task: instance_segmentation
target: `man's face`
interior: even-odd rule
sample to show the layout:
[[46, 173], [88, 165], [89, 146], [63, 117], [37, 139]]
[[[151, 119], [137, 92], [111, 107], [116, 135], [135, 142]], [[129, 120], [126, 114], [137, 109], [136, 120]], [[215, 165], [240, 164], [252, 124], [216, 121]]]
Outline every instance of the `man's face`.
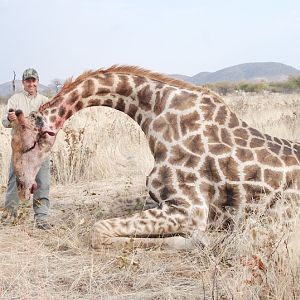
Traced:
[[24, 88], [24, 90], [30, 94], [30, 95], [34, 95], [38, 92], [37, 91], [38, 80], [34, 78], [28, 78], [22, 81]]

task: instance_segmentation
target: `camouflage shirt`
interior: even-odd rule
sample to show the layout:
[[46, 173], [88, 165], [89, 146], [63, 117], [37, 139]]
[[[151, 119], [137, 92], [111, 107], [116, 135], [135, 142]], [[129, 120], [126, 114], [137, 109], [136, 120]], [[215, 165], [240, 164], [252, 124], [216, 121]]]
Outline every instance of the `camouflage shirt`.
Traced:
[[33, 111], [38, 111], [40, 106], [45, 103], [48, 102], [48, 98], [45, 96], [38, 93], [35, 97], [31, 96], [25, 91], [22, 92], [14, 94], [11, 98], [9, 98], [5, 109], [4, 110], [2, 118], [2, 122], [3, 126], [7, 128], [11, 128], [11, 123], [7, 118], [8, 112], [10, 108], [15, 109], [13, 110], [21, 109], [26, 117]]

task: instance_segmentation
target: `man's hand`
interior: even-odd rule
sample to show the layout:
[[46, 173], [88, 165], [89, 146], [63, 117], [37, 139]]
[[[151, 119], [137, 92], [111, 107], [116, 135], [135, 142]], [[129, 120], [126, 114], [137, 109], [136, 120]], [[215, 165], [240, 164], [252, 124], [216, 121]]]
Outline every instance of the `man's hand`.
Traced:
[[15, 113], [15, 111], [9, 111], [8, 114], [7, 119], [11, 122], [12, 122], [17, 119], [17, 117]]

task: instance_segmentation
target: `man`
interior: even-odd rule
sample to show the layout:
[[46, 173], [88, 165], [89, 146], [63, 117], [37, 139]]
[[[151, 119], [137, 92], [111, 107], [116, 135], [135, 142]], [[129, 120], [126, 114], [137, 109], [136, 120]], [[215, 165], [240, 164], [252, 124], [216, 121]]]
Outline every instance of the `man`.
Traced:
[[[12, 128], [12, 122], [17, 118], [14, 111], [21, 108], [26, 118], [32, 111], [38, 111], [40, 106], [48, 101], [48, 98], [38, 93], [37, 90], [39, 79], [38, 73], [35, 69], [29, 68], [24, 71], [22, 78], [22, 82], [24, 89], [24, 91], [13, 95], [8, 101], [7, 105], [2, 118], [2, 125], [7, 128]], [[49, 199], [50, 173], [49, 158], [43, 163], [36, 177], [37, 188], [33, 195], [33, 204], [34, 216], [37, 228], [47, 230], [51, 229], [52, 225], [47, 222], [48, 211], [50, 206]], [[9, 173], [9, 177], [6, 196], [5, 199], [5, 208], [10, 216], [16, 217], [18, 208], [20, 201], [17, 195], [16, 178], [14, 172], [12, 160], [11, 160]], [[15, 110], [12, 112], [8, 111], [11, 109]]]

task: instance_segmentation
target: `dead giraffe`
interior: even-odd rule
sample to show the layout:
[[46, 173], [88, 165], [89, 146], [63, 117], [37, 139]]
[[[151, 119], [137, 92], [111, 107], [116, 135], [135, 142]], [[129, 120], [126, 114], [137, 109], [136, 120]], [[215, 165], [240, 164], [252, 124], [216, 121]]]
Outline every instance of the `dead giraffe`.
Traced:
[[[193, 237], [200, 236], [209, 224], [221, 220], [226, 223], [232, 219], [231, 211], [238, 215], [247, 203], [258, 201], [260, 195], [264, 192], [274, 197], [278, 191], [285, 190], [290, 193], [300, 195], [300, 144], [270, 136], [259, 132], [242, 121], [227, 107], [219, 96], [209, 90], [136, 67], [124, 66], [112, 66], [112, 67], [84, 73], [75, 80], [69, 80], [55, 97], [41, 107], [39, 113], [33, 113], [26, 120], [20, 111], [12, 140], [14, 164], [17, 177], [20, 198], [27, 199], [30, 195], [35, 177], [41, 163], [49, 153], [57, 133], [62, 127], [65, 121], [81, 109], [92, 106], [107, 106], [126, 113], [139, 124], [146, 136], [155, 161], [155, 165], [146, 182], [150, 197], [157, 202], [158, 206], [130, 216], [98, 221], [94, 226], [92, 236], [92, 246], [97, 248], [104, 244], [127, 241], [132, 237], [142, 240], [146, 237], [165, 237], [164, 241], [173, 247], [181, 247], [180, 243], [190, 242]], [[151, 239], [157, 241], [163, 239]]]

